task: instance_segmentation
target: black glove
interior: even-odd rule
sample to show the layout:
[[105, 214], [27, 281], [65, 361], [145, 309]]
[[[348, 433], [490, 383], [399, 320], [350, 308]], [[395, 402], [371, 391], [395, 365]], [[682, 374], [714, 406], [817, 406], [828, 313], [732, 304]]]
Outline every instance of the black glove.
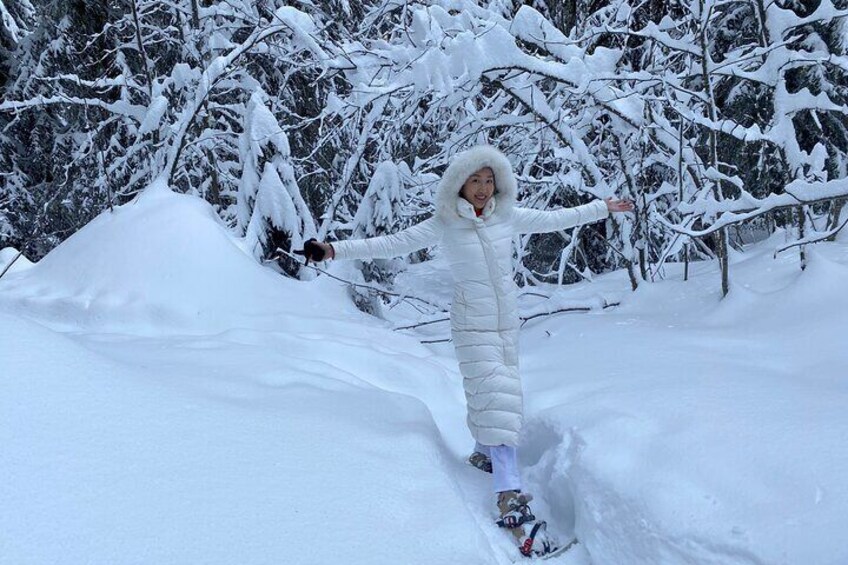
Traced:
[[304, 248], [301, 250], [294, 250], [293, 252], [298, 255], [302, 255], [306, 257], [305, 263], [307, 266], [310, 259], [315, 262], [322, 261], [325, 256], [325, 251], [318, 244], [317, 240], [315, 238], [311, 238], [304, 243]]

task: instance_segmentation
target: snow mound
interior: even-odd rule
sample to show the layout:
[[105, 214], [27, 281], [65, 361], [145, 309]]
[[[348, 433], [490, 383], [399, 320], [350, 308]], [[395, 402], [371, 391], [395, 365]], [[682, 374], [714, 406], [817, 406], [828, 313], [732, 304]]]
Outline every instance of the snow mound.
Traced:
[[[197, 351], [186, 365], [156, 363], [157, 354], [167, 349], [167, 339], [137, 350], [130, 364], [109, 359], [67, 337], [0, 310], [0, 334], [14, 338], [0, 340], [0, 446], [1, 508], [15, 510], [0, 513], [0, 564], [90, 563], [176, 565], [190, 563], [222, 564], [395, 564], [414, 556], [424, 563], [492, 563], [491, 550], [457, 492], [453, 477], [457, 464], [449, 459], [424, 404], [410, 396], [348, 384], [342, 380], [343, 358], [325, 366], [313, 361], [311, 374], [280, 362], [275, 374], [216, 374], [216, 366], [203, 367], [205, 357], [248, 366], [258, 355], [247, 355], [237, 343], [219, 343], [211, 352]], [[374, 371], [386, 370], [379, 358], [370, 362]], [[128, 337], [130, 347], [147, 338]], [[439, 507], [439, 520], [433, 520], [433, 507]]]
[[492, 563], [493, 550], [456, 485], [455, 474], [465, 468], [448, 443], [468, 443], [459, 381], [422, 345], [359, 313], [346, 295], [344, 285], [325, 276], [305, 283], [283, 277], [255, 263], [203, 200], [154, 187], [135, 201], [98, 217], [32, 267], [0, 279], [0, 336], [0, 392], [0, 507], [16, 509], [0, 515], [0, 564], [68, 563], [207, 563], [394, 564], [412, 557], [426, 563]]
[[845, 416], [848, 390], [844, 376], [848, 355], [843, 343], [848, 330], [848, 266], [848, 245], [834, 244], [811, 248], [807, 270], [800, 271], [797, 254], [773, 256], [774, 241], [750, 250], [731, 268], [732, 292], [721, 300], [719, 273], [714, 263], [696, 264], [695, 274], [687, 283], [674, 276], [624, 297], [622, 306], [597, 315], [544, 320], [522, 334], [528, 420], [521, 447], [530, 485], [545, 485], [553, 523], [571, 523], [595, 563], [757, 565], [768, 563], [848, 563], [848, 555], [839, 532], [848, 506], [848, 442], [848, 420]]
[[241, 249], [211, 207], [202, 199], [161, 189], [147, 191], [131, 203], [103, 213], [56, 248], [31, 268], [8, 274], [0, 282], [0, 299], [17, 303], [18, 310], [61, 327], [81, 327], [149, 334], [170, 330], [180, 332], [212, 332], [239, 326], [271, 328], [318, 316], [328, 309], [351, 310], [339, 286], [309, 285], [283, 277], [259, 265]]
[[34, 265], [23, 255], [19, 255], [19, 251], [11, 247], [8, 247], [0, 250], [0, 274], [4, 271], [10, 263], [14, 262], [11, 266], [6, 274], [22, 271]]
[[[803, 326], [804, 330], [826, 327], [822, 324], [823, 318], [835, 322], [844, 316], [845, 309], [848, 305], [844, 290], [848, 285], [848, 267], [811, 249], [808, 253], [808, 262], [805, 270], [795, 269], [788, 281], [778, 288], [772, 288], [765, 291], [740, 284], [734, 284], [729, 294], [708, 317], [709, 322], [718, 326], [727, 325], [738, 327], [742, 325], [752, 329], [768, 330], [776, 324], [792, 320], [792, 325], [796, 330]], [[821, 308], [829, 304], [833, 308]], [[809, 312], [817, 312], [812, 317]]]

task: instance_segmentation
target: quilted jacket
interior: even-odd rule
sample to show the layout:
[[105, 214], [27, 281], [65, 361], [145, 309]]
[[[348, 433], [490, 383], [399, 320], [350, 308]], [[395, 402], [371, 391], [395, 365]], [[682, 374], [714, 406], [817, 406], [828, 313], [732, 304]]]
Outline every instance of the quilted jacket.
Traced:
[[[608, 214], [606, 203], [600, 199], [578, 207], [544, 211], [514, 206], [517, 192], [516, 182], [509, 160], [498, 149], [482, 144], [458, 154], [445, 172], [439, 185], [434, 216], [414, 226], [393, 234], [365, 239], [334, 242], [335, 259], [391, 258], [405, 255], [419, 249], [439, 244], [450, 265], [454, 281], [454, 292], [450, 315], [452, 339], [463, 380], [468, 409], [467, 424], [475, 440], [484, 445], [517, 445], [522, 423], [522, 391], [518, 366], [518, 339], [519, 319], [516, 302], [517, 287], [513, 281], [512, 258], [512, 240], [517, 234], [551, 232], [604, 219]], [[496, 191], [478, 218], [472, 204], [458, 195], [462, 186], [470, 174], [489, 166], [494, 172]]]

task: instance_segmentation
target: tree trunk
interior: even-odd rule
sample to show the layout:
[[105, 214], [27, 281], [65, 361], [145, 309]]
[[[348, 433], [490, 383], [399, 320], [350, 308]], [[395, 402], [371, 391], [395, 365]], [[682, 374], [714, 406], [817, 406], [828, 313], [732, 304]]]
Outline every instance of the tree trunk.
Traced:
[[[699, 40], [701, 52], [701, 71], [706, 91], [708, 102], [707, 107], [711, 122], [716, 123], [718, 118], [716, 109], [715, 96], [708, 65], [710, 58], [707, 36], [707, 30], [712, 10], [706, 11], [706, 0], [699, 0], [701, 17], [699, 35]], [[729, 289], [728, 237], [727, 228], [723, 227], [717, 232], [716, 243], [721, 273], [722, 297], [727, 296]], [[710, 164], [716, 171], [720, 171], [720, 166], [718, 156], [716, 131], [710, 125], [709, 138]], [[721, 201], [723, 197], [720, 181], [713, 181], [713, 190], [716, 200]]]
[[216, 206], [222, 207], [221, 196], [221, 185], [217, 162], [214, 153], [208, 147], [204, 150], [209, 164], [209, 168], [211, 175], [209, 194], [205, 196], [207, 201]]
[[727, 228], [722, 228], [718, 233], [719, 258], [721, 271], [721, 276], [722, 296], [726, 296], [729, 292], [729, 268], [728, 255], [727, 232]]
[[[805, 206], [802, 205], [797, 208], [798, 220], [798, 235], [800, 241], [806, 236], [806, 213]], [[800, 266], [802, 271], [806, 269], [807, 264], [806, 247], [805, 245], [799, 245], [799, 252]]]
[[[830, 216], [827, 227], [827, 230], [834, 230], [839, 227], [841, 213], [845, 203], [845, 199], [840, 199], [835, 201], [834, 201], [831, 207]], [[827, 241], [835, 241], [837, 234], [836, 232], [827, 238]]]

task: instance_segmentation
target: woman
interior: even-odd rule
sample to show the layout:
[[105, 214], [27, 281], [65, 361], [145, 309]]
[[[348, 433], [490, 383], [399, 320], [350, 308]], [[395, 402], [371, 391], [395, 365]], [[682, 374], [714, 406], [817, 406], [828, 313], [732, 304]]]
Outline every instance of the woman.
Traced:
[[[477, 447], [468, 461], [476, 467], [493, 473], [501, 526], [510, 529], [524, 555], [541, 555], [556, 550], [555, 543], [546, 535], [544, 522], [535, 520], [527, 504], [532, 496], [522, 493], [516, 458], [516, 449], [522, 424], [522, 391], [518, 367], [518, 340], [519, 320], [512, 269], [512, 240], [517, 234], [551, 232], [604, 219], [612, 212], [633, 210], [631, 202], [609, 199], [567, 209], [544, 211], [514, 207], [518, 190], [509, 160], [493, 146], [480, 145], [458, 154], [447, 169], [438, 186], [435, 216], [395, 234], [365, 239], [311, 244], [322, 250], [309, 255], [337, 259], [392, 258], [439, 243], [450, 265], [455, 285], [450, 317], [452, 338], [463, 381], [467, 404], [467, 423]], [[532, 524], [529, 534], [523, 527]]]

